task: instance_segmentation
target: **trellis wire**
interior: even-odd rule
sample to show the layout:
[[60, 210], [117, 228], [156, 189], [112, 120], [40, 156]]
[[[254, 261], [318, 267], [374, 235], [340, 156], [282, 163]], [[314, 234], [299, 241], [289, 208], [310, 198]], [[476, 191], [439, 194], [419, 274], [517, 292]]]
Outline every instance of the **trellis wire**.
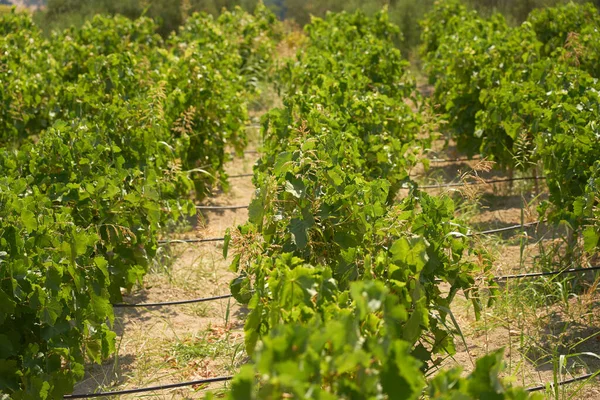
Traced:
[[453, 162], [478, 161], [482, 159], [480, 158], [470, 158], [472, 159], [466, 158], [462, 158], [444, 159], [440, 159], [432, 158], [434, 159], [430, 159], [429, 158], [430, 162], [436, 163]]
[[198, 243], [219, 242], [223, 241], [226, 239], [223, 237], [219, 237], [217, 238], [203, 238], [181, 239], [171, 239], [159, 240], [158, 243], [161, 244], [182, 243]]
[[[210, 297], [175, 301], [150, 303], [121, 303], [113, 304], [113, 307], [117, 308], [152, 307], [156, 307], [176, 305], [197, 303], [217, 300], [231, 298], [234, 296], [230, 294], [224, 295]], [[526, 278], [557, 275], [569, 273], [577, 273], [581, 272], [583, 273], [591, 271], [600, 270], [600, 266], [591, 266], [593, 267], [577, 268], [562, 270], [542, 272], [499, 276], [494, 278], [494, 281], [499, 281], [513, 279]], [[435, 280], [439, 283], [442, 280]]]
[[[160, 385], [143, 388], [129, 389], [118, 391], [103, 392], [74, 395], [65, 395], [63, 399], [77, 399], [97, 397], [103, 397], [119, 395], [140, 393], [161, 390], [218, 382], [233, 380], [233, 376], [225, 376], [223, 377], [209, 378], [200, 380], [190, 381], [172, 384]], [[233, 295], [223, 295], [209, 298], [187, 300], [159, 303], [118, 304], [113, 305], [116, 307], [147, 307], [183, 304], [229, 298]], [[513, 279], [527, 277], [536, 277], [541, 276], [567, 273], [584, 272], [595, 270], [599, 270], [600, 266], [593, 266], [595, 267], [580, 268], [558, 271], [512, 275], [496, 277], [495, 280]], [[591, 378], [599, 372], [595, 372], [558, 382], [557, 386], [573, 383]], [[545, 389], [548, 385], [540, 385], [524, 389], [529, 392], [540, 391]]]
[[[243, 153], [245, 155], [255, 154], [259, 154], [259, 151], [257, 150], [244, 150]], [[233, 151], [232, 150], [229, 154], [233, 157], [235, 157], [239, 154], [237, 152]]]
[[[432, 189], [450, 187], [457, 187], [477, 185], [483, 185], [497, 183], [517, 181], [530, 180], [544, 180], [547, 178], [544, 176], [537, 177], [533, 176], [534, 177], [522, 177], [508, 178], [489, 180], [485, 180], [474, 182], [468, 182], [450, 183], [431, 185], [426, 185], [418, 186], [418, 188], [423, 189]], [[237, 178], [252, 177], [254, 173], [248, 173], [242, 174], [232, 175], [228, 178]]]
[[493, 279], [497, 281], [513, 279], [526, 278], [560, 275], [565, 274], [578, 273], [582, 272], [583, 273], [591, 271], [600, 270], [600, 266], [591, 266], [593, 267], [578, 268], [574, 268], [561, 270], [541, 272], [528, 273], [511, 275], [500, 276]]
[[[196, 385], [220, 382], [224, 382], [232, 380], [234, 376], [222, 376], [224, 377], [219, 377], [169, 384], [159, 385], [142, 388], [128, 389], [117, 391], [78, 394], [66, 395], [62, 397], [65, 399], [78, 399], [98, 397], [104, 397], [140, 393], [177, 388]], [[558, 382], [557, 385], [560, 386], [589, 379], [598, 374], [598, 372], [586, 374]], [[525, 391], [530, 392], [540, 391], [545, 389], [547, 385], [539, 385], [532, 387], [526, 388]], [[552, 386], [553, 386], [553, 383], [548, 383]]]
[[[540, 177], [529, 177], [511, 178], [507, 178], [491, 180], [475, 182], [451, 183], [442, 184], [436, 185], [428, 185], [418, 186], [419, 189], [431, 189], [451, 187], [456, 187], [477, 185], [481, 185], [497, 183], [516, 181], [529, 180], [544, 180], [546, 179], [545, 175]], [[229, 207], [242, 208], [246, 208], [249, 206], [197, 206], [198, 209], [210, 210], [211, 209], [226, 209]], [[231, 178], [235, 177], [252, 176], [252, 174], [242, 174], [240, 175], [230, 176]]]
[[243, 174], [231, 175], [227, 177], [229, 178], [235, 178], [252, 177], [253, 175], [253, 173], [245, 173], [247, 174]]
[[153, 386], [142, 388], [128, 389], [116, 391], [100, 392], [94, 393], [76, 394], [66, 395], [62, 397], [65, 399], [78, 399], [100, 397], [104, 397], [140, 393], [170, 389], [218, 382], [223, 382], [232, 380], [234, 376], [225, 376], [221, 377], [209, 378], [204, 379], [184, 382], [178, 383]]
[[226, 206], [213, 205], [202, 205], [194, 207], [199, 210], [229, 210], [246, 209], [250, 207], [247, 205]]
[[[478, 161], [482, 159], [478, 157], [474, 158], [468, 158], [464, 157], [462, 158], [457, 158], [439, 159], [435, 158], [429, 159], [430, 162], [435, 163], [444, 163], [459, 162]], [[259, 151], [255, 150], [244, 150], [243, 154], [259, 154]], [[238, 153], [234, 152], [231, 152], [232, 155], [236, 155]]]
[[[479, 232], [475, 232], [467, 234], [466, 236], [471, 236], [486, 235], [495, 233], [504, 232], [517, 229], [532, 226], [544, 221], [537, 221], [520, 225], [515, 225], [507, 227], [490, 230], [483, 231]], [[205, 239], [199, 238], [183, 239], [161, 240], [158, 241], [159, 244], [180, 243], [193, 243], [216, 242], [220, 242], [225, 240], [225, 237], [221, 237], [217, 238], [209, 238]], [[207, 206], [203, 209], [213, 209], [213, 206]], [[247, 208], [247, 206], [238, 206], [241, 208]], [[219, 207], [214, 209], [220, 209]]]
[[231, 298], [234, 296], [232, 294], [228, 294], [224, 295], [209, 297], [193, 299], [183, 300], [164, 302], [146, 303], [119, 303], [113, 304], [113, 307], [118, 308], [124, 308], [147, 307], [158, 307], [176, 305], [188, 304], [205, 302]]
[[507, 227], [488, 230], [470, 233], [466, 235], [469, 236], [473, 236], [486, 235], [503, 232], [514, 230], [521, 228], [524, 228], [536, 225], [543, 222], [545, 222], [541, 220], [537, 221], [523, 224], [509, 226]]
[[540, 177], [526, 177], [508, 178], [489, 180], [485, 180], [474, 182], [449, 183], [436, 185], [428, 185], [418, 186], [419, 189], [430, 189], [452, 187], [457, 187], [477, 185], [483, 185], [495, 183], [510, 182], [514, 181], [531, 180], [542, 180], [546, 179], [545, 175]]
[[[586, 374], [578, 377], [572, 378], [562, 381], [558, 382], [557, 385], [560, 386], [567, 384], [576, 382], [588, 379], [598, 374], [598, 370], [597, 372], [593, 373]], [[526, 388], [525, 390], [529, 392], [540, 391], [545, 389], [547, 385], [540, 385], [534, 387]], [[550, 383], [551, 386], [553, 386], [553, 383]]]

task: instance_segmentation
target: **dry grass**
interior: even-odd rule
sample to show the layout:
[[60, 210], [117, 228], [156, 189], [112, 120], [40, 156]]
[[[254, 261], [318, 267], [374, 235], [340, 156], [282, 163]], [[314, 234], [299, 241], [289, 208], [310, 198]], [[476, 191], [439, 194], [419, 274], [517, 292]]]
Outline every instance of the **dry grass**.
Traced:
[[[497, 288], [482, 288], [482, 304], [492, 303], [482, 311], [480, 320], [476, 319], [470, 300], [460, 295], [452, 305], [452, 311], [461, 331], [456, 337], [457, 353], [445, 361], [444, 366], [462, 366], [467, 374], [473, 367], [473, 360], [499, 348], [504, 348], [507, 367], [504, 375], [519, 385], [527, 387], [559, 381], [600, 369], [600, 312], [598, 309], [597, 277], [589, 273], [588, 276], [567, 276], [513, 280], [503, 283]], [[477, 230], [490, 229], [537, 220], [535, 207], [544, 196], [531, 195], [535, 190], [533, 182], [522, 182], [511, 186], [507, 184], [474, 186], [453, 190], [443, 189], [455, 197], [459, 204], [459, 213]], [[493, 261], [493, 275], [500, 275], [544, 270], [558, 264], [565, 265], [566, 246], [568, 239], [562, 230], [542, 227], [537, 229], [493, 236], [476, 237], [474, 245], [486, 251]], [[450, 181], [449, 176], [458, 177], [463, 181], [486, 180], [496, 176], [490, 165], [479, 160], [460, 164], [432, 166], [427, 179]], [[547, 390], [544, 397], [556, 399], [600, 399], [600, 385], [597, 380], [566, 385], [557, 390]], [[587, 261], [579, 251], [571, 263], [585, 266]]]

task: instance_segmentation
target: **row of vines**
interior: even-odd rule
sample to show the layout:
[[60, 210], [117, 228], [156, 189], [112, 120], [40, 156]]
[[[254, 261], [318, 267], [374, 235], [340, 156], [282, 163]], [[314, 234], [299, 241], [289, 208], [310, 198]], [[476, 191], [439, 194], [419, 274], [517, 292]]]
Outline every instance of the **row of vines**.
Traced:
[[[503, 385], [498, 376], [502, 364], [500, 351], [478, 360], [475, 370], [465, 379], [458, 370], [437, 371], [437, 362], [454, 351], [454, 328], [449, 305], [458, 290], [473, 294], [476, 313], [479, 308], [473, 276], [489, 276], [489, 262], [466, 237], [465, 225], [454, 216], [454, 203], [449, 197], [424, 194], [408, 176], [429, 144], [426, 112], [407, 73], [407, 65], [391, 46], [397, 32], [382, 13], [370, 20], [361, 15], [338, 14], [315, 20], [307, 27], [308, 45], [280, 72], [280, 82], [286, 94], [283, 108], [271, 110], [263, 119], [265, 153], [255, 168], [254, 182], [258, 189], [250, 208], [249, 222], [230, 235], [238, 247], [232, 267], [240, 274], [231, 284], [232, 293], [251, 310], [245, 325], [247, 352], [253, 356], [253, 364], [244, 367], [234, 382], [230, 398], [420, 398], [527, 398], [527, 392]], [[552, 222], [564, 222], [582, 234], [586, 252], [596, 254], [599, 234], [598, 209], [600, 154], [600, 96], [598, 79], [600, 14], [593, 6], [567, 5], [533, 12], [523, 25], [511, 28], [499, 14], [484, 19], [458, 1], [439, 1], [425, 20], [422, 50], [426, 72], [435, 87], [432, 104], [440, 104], [452, 138], [467, 155], [481, 154], [509, 171], [543, 170], [551, 196], [539, 208], [540, 216]]]
[[315, 19], [306, 27], [307, 45], [279, 73], [285, 106], [271, 110], [263, 117], [264, 153], [254, 168], [254, 179], [257, 191], [249, 209], [249, 221], [230, 233], [228, 241], [236, 246], [232, 267], [239, 275], [231, 284], [232, 294], [250, 310], [244, 327], [246, 349], [253, 359], [234, 379], [229, 398], [373, 399], [377, 398], [418, 399], [424, 395], [433, 399], [523, 399], [534, 396], [504, 383], [498, 376], [502, 368], [502, 350], [478, 359], [476, 369], [466, 377], [457, 369], [438, 371], [442, 359], [455, 353], [455, 329], [449, 308], [457, 292], [476, 293], [474, 275], [489, 277], [489, 264], [470, 242], [465, 224], [455, 217], [455, 204], [448, 195], [433, 196], [421, 191], [408, 174], [420, 161], [431, 139], [419, 134], [428, 129], [422, 102], [408, 73], [408, 64], [393, 45], [398, 31], [382, 12], [369, 19], [361, 14], [331, 14], [324, 19]]
[[500, 14], [485, 18], [456, 0], [439, 1], [424, 22], [422, 52], [426, 72], [435, 88], [433, 96], [434, 102], [440, 105], [458, 147], [470, 154], [480, 154], [496, 162], [501, 168], [523, 171], [541, 169], [546, 177], [549, 191], [549, 201], [540, 206], [540, 215], [554, 222], [565, 221], [570, 228], [583, 233], [586, 250], [593, 253], [597, 248], [600, 231], [598, 210], [600, 155], [600, 15], [592, 4], [580, 5], [572, 3], [557, 7], [534, 10], [522, 25], [511, 28]]
[[[501, 380], [502, 350], [479, 359], [468, 377], [457, 368], [439, 371], [444, 359], [454, 354], [457, 325], [449, 308], [459, 290], [471, 297], [476, 314], [480, 309], [478, 287], [495, 288], [487, 252], [474, 245], [451, 197], [422, 192], [410, 173], [424, 164], [437, 122], [427, 101], [418, 94], [407, 63], [395, 47], [401, 34], [385, 14], [330, 14], [307, 25], [304, 45], [292, 59], [273, 69], [273, 53], [280, 31], [271, 12], [260, 5], [253, 15], [238, 10], [223, 13], [218, 19], [196, 14], [175, 34], [163, 41], [151, 20], [97, 17], [82, 26], [44, 37], [26, 15], [11, 13], [0, 21], [0, 392], [16, 399], [60, 399], [83, 376], [86, 359], [99, 362], [115, 352], [112, 305], [141, 280], [159, 250], [158, 237], [176, 222], [195, 213], [194, 200], [203, 200], [214, 186], [228, 187], [223, 167], [232, 149], [241, 152], [246, 144], [247, 102], [258, 95], [257, 81], [273, 75], [284, 102], [262, 118], [263, 154], [254, 169], [255, 196], [249, 208], [249, 221], [228, 233], [223, 252], [233, 256], [231, 294], [249, 309], [244, 328], [246, 350], [252, 360], [234, 377], [228, 398], [407, 399], [461, 399], [466, 398], [523, 399], [536, 397]], [[509, 170], [544, 170], [551, 196], [539, 213], [553, 221], [564, 221], [583, 234], [586, 251], [596, 253], [600, 235], [598, 200], [600, 181], [600, 95], [599, 72], [600, 16], [594, 7], [570, 5], [534, 12], [524, 24], [512, 28], [499, 16], [481, 17], [455, 0], [439, 1], [423, 23], [423, 55], [426, 72], [435, 87], [432, 102], [439, 105], [457, 145], [469, 155], [481, 154]]]
[[252, 15], [238, 9], [215, 18], [199, 14], [190, 17], [177, 33], [164, 40], [156, 34], [156, 25], [149, 19], [130, 20], [123, 17], [96, 17], [78, 29], [69, 29], [45, 38], [27, 15], [13, 12], [0, 19], [0, 393], [13, 399], [56, 399], [73, 390], [73, 384], [83, 377], [85, 360], [100, 362], [115, 352], [112, 303], [121, 301], [122, 292], [140, 281], [157, 253], [159, 235], [185, 217], [195, 214], [194, 199], [203, 199], [215, 185], [228, 186], [223, 166], [232, 150], [242, 151], [246, 143], [247, 103], [258, 94], [257, 83], [268, 72], [278, 30], [273, 15], [262, 6]]

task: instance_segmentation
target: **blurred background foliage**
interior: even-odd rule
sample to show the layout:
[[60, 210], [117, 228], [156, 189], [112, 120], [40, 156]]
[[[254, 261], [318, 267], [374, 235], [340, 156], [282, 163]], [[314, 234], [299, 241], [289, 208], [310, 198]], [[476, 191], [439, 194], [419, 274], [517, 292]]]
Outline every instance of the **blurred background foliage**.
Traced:
[[[95, 14], [120, 14], [133, 18], [145, 15], [158, 21], [160, 34], [164, 36], [177, 29], [189, 15], [197, 11], [201, 11], [216, 15], [224, 8], [231, 9], [237, 5], [251, 12], [259, 0], [0, 0], [0, 4], [12, 1], [16, 4], [38, 7], [34, 13], [36, 22], [46, 33], [54, 29], [62, 29], [72, 25], [78, 26]], [[412, 58], [416, 53], [415, 49], [419, 42], [420, 28], [418, 22], [432, 6], [435, 0], [263, 0], [276, 14], [280, 19], [294, 21], [298, 26], [302, 26], [310, 21], [311, 15], [321, 17], [328, 11], [351, 11], [360, 9], [370, 14], [387, 5], [391, 20], [401, 28], [404, 39], [397, 45], [407, 57]], [[496, 12], [502, 13], [511, 24], [517, 24], [525, 20], [529, 12], [533, 9], [567, 2], [567, 0], [464, 0], [484, 15]], [[600, 0], [570, 0], [581, 3], [590, 1], [600, 8]]]

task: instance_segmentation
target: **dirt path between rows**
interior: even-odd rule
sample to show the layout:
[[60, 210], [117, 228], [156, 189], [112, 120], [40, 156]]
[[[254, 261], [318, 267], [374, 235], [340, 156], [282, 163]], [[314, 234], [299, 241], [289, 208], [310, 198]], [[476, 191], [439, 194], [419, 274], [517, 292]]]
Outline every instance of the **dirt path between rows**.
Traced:
[[[90, 365], [83, 381], [77, 385], [74, 393], [78, 394], [99, 391], [111, 391], [181, 382], [234, 374], [247, 359], [243, 344], [243, 325], [245, 310], [231, 298], [203, 303], [162, 307], [115, 309], [118, 355], [102, 365]], [[223, 244], [210, 243], [171, 244], [164, 252], [163, 260], [145, 278], [143, 286], [123, 299], [128, 303], [173, 301], [229, 294], [229, 282], [235, 275], [229, 271], [229, 260], [223, 258]], [[208, 238], [224, 236], [226, 229], [244, 223], [247, 219], [247, 209], [201, 212], [195, 229], [171, 238]], [[229, 193], [216, 193], [205, 204], [232, 205], [248, 205], [254, 192], [251, 177], [230, 178], [231, 186]], [[203, 398], [208, 389], [218, 393], [226, 389], [227, 383], [216, 383], [206, 386], [199, 386], [153, 392], [150, 397], [158, 399], [190, 399]], [[242, 158], [236, 157], [225, 166], [229, 175], [248, 174], [259, 155], [250, 152]], [[148, 394], [113, 396], [117, 399], [147, 398]], [[248, 149], [256, 149], [253, 143]]]

